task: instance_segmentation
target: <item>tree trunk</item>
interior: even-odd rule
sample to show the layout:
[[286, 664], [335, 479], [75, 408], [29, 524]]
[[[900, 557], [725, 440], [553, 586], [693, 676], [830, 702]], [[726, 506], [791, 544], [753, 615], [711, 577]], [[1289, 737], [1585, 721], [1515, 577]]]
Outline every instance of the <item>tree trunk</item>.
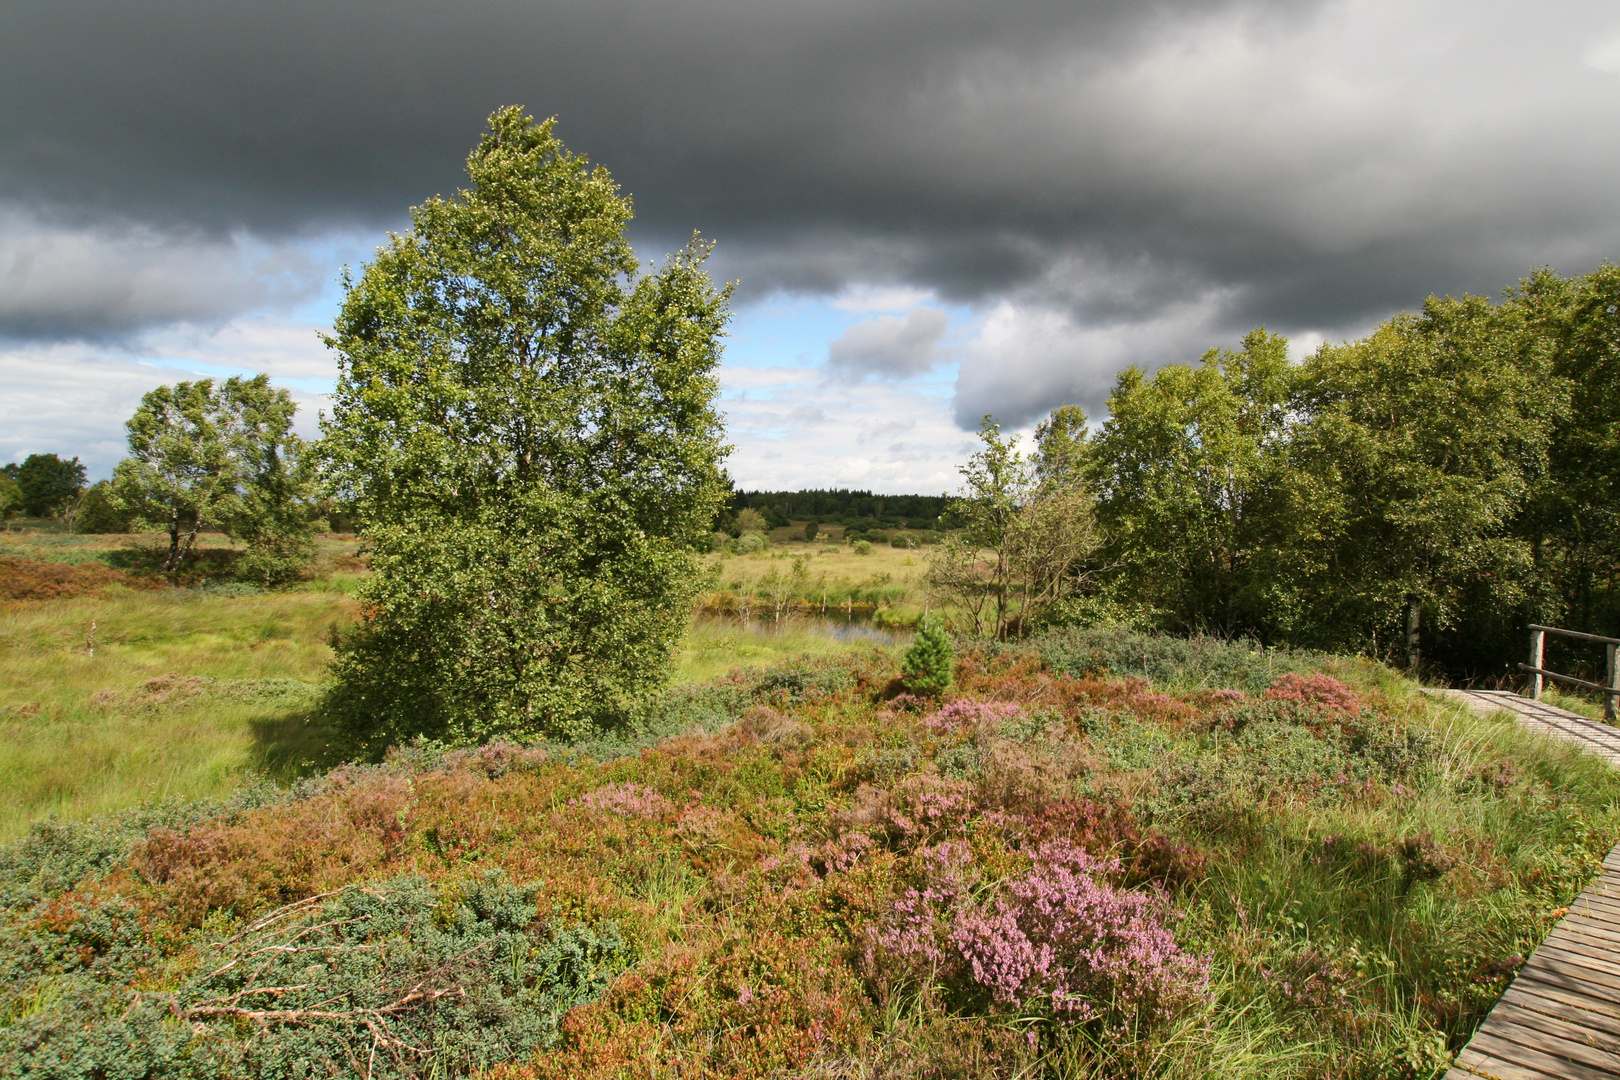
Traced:
[[1421, 621], [1422, 603], [1419, 597], [1413, 596], [1408, 598], [1408, 607], [1406, 624], [1407, 634], [1407, 668], [1414, 677], [1419, 673], [1421, 665]]
[[177, 574], [180, 555], [180, 520], [177, 512], [171, 516], [169, 530], [170, 544], [168, 553], [163, 570], [173, 578]]

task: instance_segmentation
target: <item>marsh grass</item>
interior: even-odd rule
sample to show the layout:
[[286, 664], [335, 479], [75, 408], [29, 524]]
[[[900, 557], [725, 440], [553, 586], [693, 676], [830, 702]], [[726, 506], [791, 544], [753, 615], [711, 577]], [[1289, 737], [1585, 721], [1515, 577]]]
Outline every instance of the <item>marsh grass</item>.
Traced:
[[[312, 714], [330, 656], [329, 633], [357, 616], [352, 593], [362, 573], [335, 571], [295, 591], [234, 595], [227, 589], [114, 590], [101, 597], [21, 602], [0, 607], [0, 840], [17, 836], [33, 821], [52, 814], [78, 819], [171, 797], [194, 799], [223, 796], [254, 772], [283, 783], [336, 764], [337, 742]], [[698, 618], [679, 648], [675, 672], [676, 685], [706, 681], [738, 667], [765, 666], [796, 655], [823, 657], [850, 650], [850, 645], [797, 625], [775, 634]], [[100, 539], [45, 535], [42, 539]]]
[[342, 592], [293, 592], [229, 597], [196, 590], [117, 591], [108, 596], [12, 604], [0, 610], [0, 836], [15, 836], [31, 821], [52, 813], [78, 818], [172, 796], [200, 798], [223, 794], [256, 770], [281, 780], [329, 764], [322, 733], [306, 721], [329, 656], [329, 629], [354, 618], [355, 604]]
[[[1250, 656], [1171, 643], [1146, 652], [1165, 680], [1058, 670], [1082, 657], [1075, 641], [1049, 640], [1050, 659], [1010, 650], [963, 655], [947, 703], [888, 697], [898, 650], [801, 657], [791, 636], [758, 646], [777, 663], [673, 692], [637, 738], [595, 747], [406, 748], [381, 766], [347, 767], [248, 813], [165, 826], [99, 861], [132, 868], [64, 899], [57, 923], [19, 905], [8, 927], [20, 981], [1, 1009], [25, 1010], [66, 1039], [103, 1021], [43, 994], [65, 976], [38, 958], [102, 934], [129, 902], [153, 913], [150, 953], [109, 954], [71, 987], [110, 986], [109, 1004], [184, 969], [197, 942], [234, 933], [241, 919], [300, 896], [420, 874], [444, 896], [493, 871], [535, 886], [537, 911], [569, 921], [620, 926], [636, 960], [609, 992], [569, 1017], [565, 1041], [509, 1064], [502, 1076], [599, 1080], [638, 1075], [840, 1077], [1251, 1078], [1350, 1080], [1438, 1078], [1521, 963], [1620, 838], [1620, 776], [1575, 749], [1424, 694], [1394, 673], [1321, 657], [1347, 684], [1296, 671], [1305, 657]], [[986, 904], [1028, 869], [1031, 840], [1056, 835], [1120, 861], [1109, 889], [1154, 891], [1176, 909], [1161, 916], [1181, 949], [1209, 960], [1209, 978], [1168, 1012], [1109, 1012], [1095, 1022], [1055, 1016], [1039, 995], [993, 1000], [952, 954], [888, 951], [926, 884], [952, 896], [955, 867], [976, 866], [954, 904]], [[22, 880], [91, 826], [45, 828], [5, 857]], [[206, 684], [197, 696], [284, 693], [286, 685], [238, 674]], [[718, 650], [742, 647], [734, 627], [698, 628]], [[150, 695], [197, 686], [169, 680]], [[941, 906], [935, 933], [957, 917]], [[1107, 989], [1086, 992], [1112, 1011]]]

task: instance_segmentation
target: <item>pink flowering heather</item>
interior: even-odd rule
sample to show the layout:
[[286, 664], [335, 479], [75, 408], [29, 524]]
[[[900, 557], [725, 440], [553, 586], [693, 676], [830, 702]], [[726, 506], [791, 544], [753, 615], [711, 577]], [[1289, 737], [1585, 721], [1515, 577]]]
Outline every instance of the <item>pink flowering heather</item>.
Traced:
[[968, 874], [974, 857], [966, 844], [956, 841], [947, 842], [917, 851], [916, 860], [926, 879], [921, 888], [909, 888], [895, 900], [888, 926], [876, 939], [882, 946], [902, 956], [918, 956], [936, 965], [947, 960], [947, 943], [941, 936], [940, 912], [956, 907], [966, 898], [971, 882]]
[[578, 804], [590, 809], [604, 811], [624, 816], [633, 816], [651, 819], [661, 817], [672, 809], [671, 804], [660, 794], [652, 788], [627, 782], [597, 789], [571, 801], [570, 805]]
[[890, 929], [880, 942], [902, 955], [916, 956], [936, 965], [954, 966], [1003, 1005], [1021, 1008], [1044, 1004], [1059, 1021], [1077, 1022], [1126, 1013], [1147, 1022], [1162, 1021], [1207, 994], [1208, 961], [1182, 949], [1167, 924], [1172, 915], [1161, 897], [1114, 888], [1102, 878], [1119, 870], [1118, 860], [1099, 860], [1064, 839], [1039, 846], [1028, 871], [1004, 883], [999, 897], [987, 905], [970, 901], [962, 884], [970, 871], [965, 862], [946, 863], [925, 888], [909, 890], [895, 901]]
[[924, 718], [924, 725], [937, 734], [953, 734], [975, 728], [982, 723], [997, 723], [1021, 717], [1024, 711], [1016, 704], [963, 700], [949, 703], [937, 712]]

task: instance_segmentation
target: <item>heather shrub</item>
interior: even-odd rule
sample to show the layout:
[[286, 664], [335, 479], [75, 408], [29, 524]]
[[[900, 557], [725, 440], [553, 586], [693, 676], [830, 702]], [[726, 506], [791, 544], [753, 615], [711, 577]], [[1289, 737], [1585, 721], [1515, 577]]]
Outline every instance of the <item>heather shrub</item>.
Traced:
[[671, 812], [672, 806], [660, 793], [648, 787], [629, 782], [623, 782], [594, 790], [570, 801], [570, 805], [580, 805], [589, 809], [625, 816], [653, 819], [660, 818]]
[[949, 735], [975, 730], [981, 725], [995, 725], [1023, 716], [1023, 711], [1017, 704], [988, 702], [964, 699], [948, 703], [938, 711], [924, 718], [925, 727], [936, 734]]
[[1324, 713], [1335, 713], [1353, 716], [1360, 712], [1363, 706], [1359, 698], [1351, 688], [1330, 676], [1320, 673], [1305, 676], [1290, 672], [1279, 677], [1266, 691], [1264, 697], [1269, 700], [1299, 703]]
[[1100, 859], [1066, 840], [1039, 843], [1030, 853], [1029, 867], [1003, 881], [990, 897], [973, 888], [979, 871], [966, 844], [946, 843], [917, 853], [928, 880], [903, 891], [894, 901], [889, 923], [876, 940], [883, 949], [931, 967], [945, 977], [964, 1000], [983, 997], [996, 1007], [1041, 1015], [1060, 1025], [1093, 1023], [1121, 1038], [1138, 1039], [1206, 998], [1209, 961], [1180, 947], [1171, 928], [1176, 917], [1161, 896], [1116, 888], [1107, 878], [1120, 870], [1118, 860]]

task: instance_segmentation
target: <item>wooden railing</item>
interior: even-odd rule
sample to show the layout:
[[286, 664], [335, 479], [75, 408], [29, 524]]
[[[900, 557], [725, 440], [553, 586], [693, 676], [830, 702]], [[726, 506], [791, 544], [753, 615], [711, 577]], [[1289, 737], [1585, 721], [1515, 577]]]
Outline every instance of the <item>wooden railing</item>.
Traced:
[[[1596, 691], [1605, 695], [1605, 718], [1610, 724], [1616, 721], [1616, 698], [1620, 696], [1620, 671], [1617, 667], [1617, 649], [1620, 645], [1620, 639], [1606, 637], [1558, 628], [1531, 624], [1530, 663], [1518, 665], [1523, 670], [1531, 674], [1530, 698], [1540, 700], [1544, 678]], [[1604, 644], [1606, 648], [1605, 681], [1601, 684], [1546, 670], [1544, 666], [1545, 636], [1548, 632], [1582, 640]]]

